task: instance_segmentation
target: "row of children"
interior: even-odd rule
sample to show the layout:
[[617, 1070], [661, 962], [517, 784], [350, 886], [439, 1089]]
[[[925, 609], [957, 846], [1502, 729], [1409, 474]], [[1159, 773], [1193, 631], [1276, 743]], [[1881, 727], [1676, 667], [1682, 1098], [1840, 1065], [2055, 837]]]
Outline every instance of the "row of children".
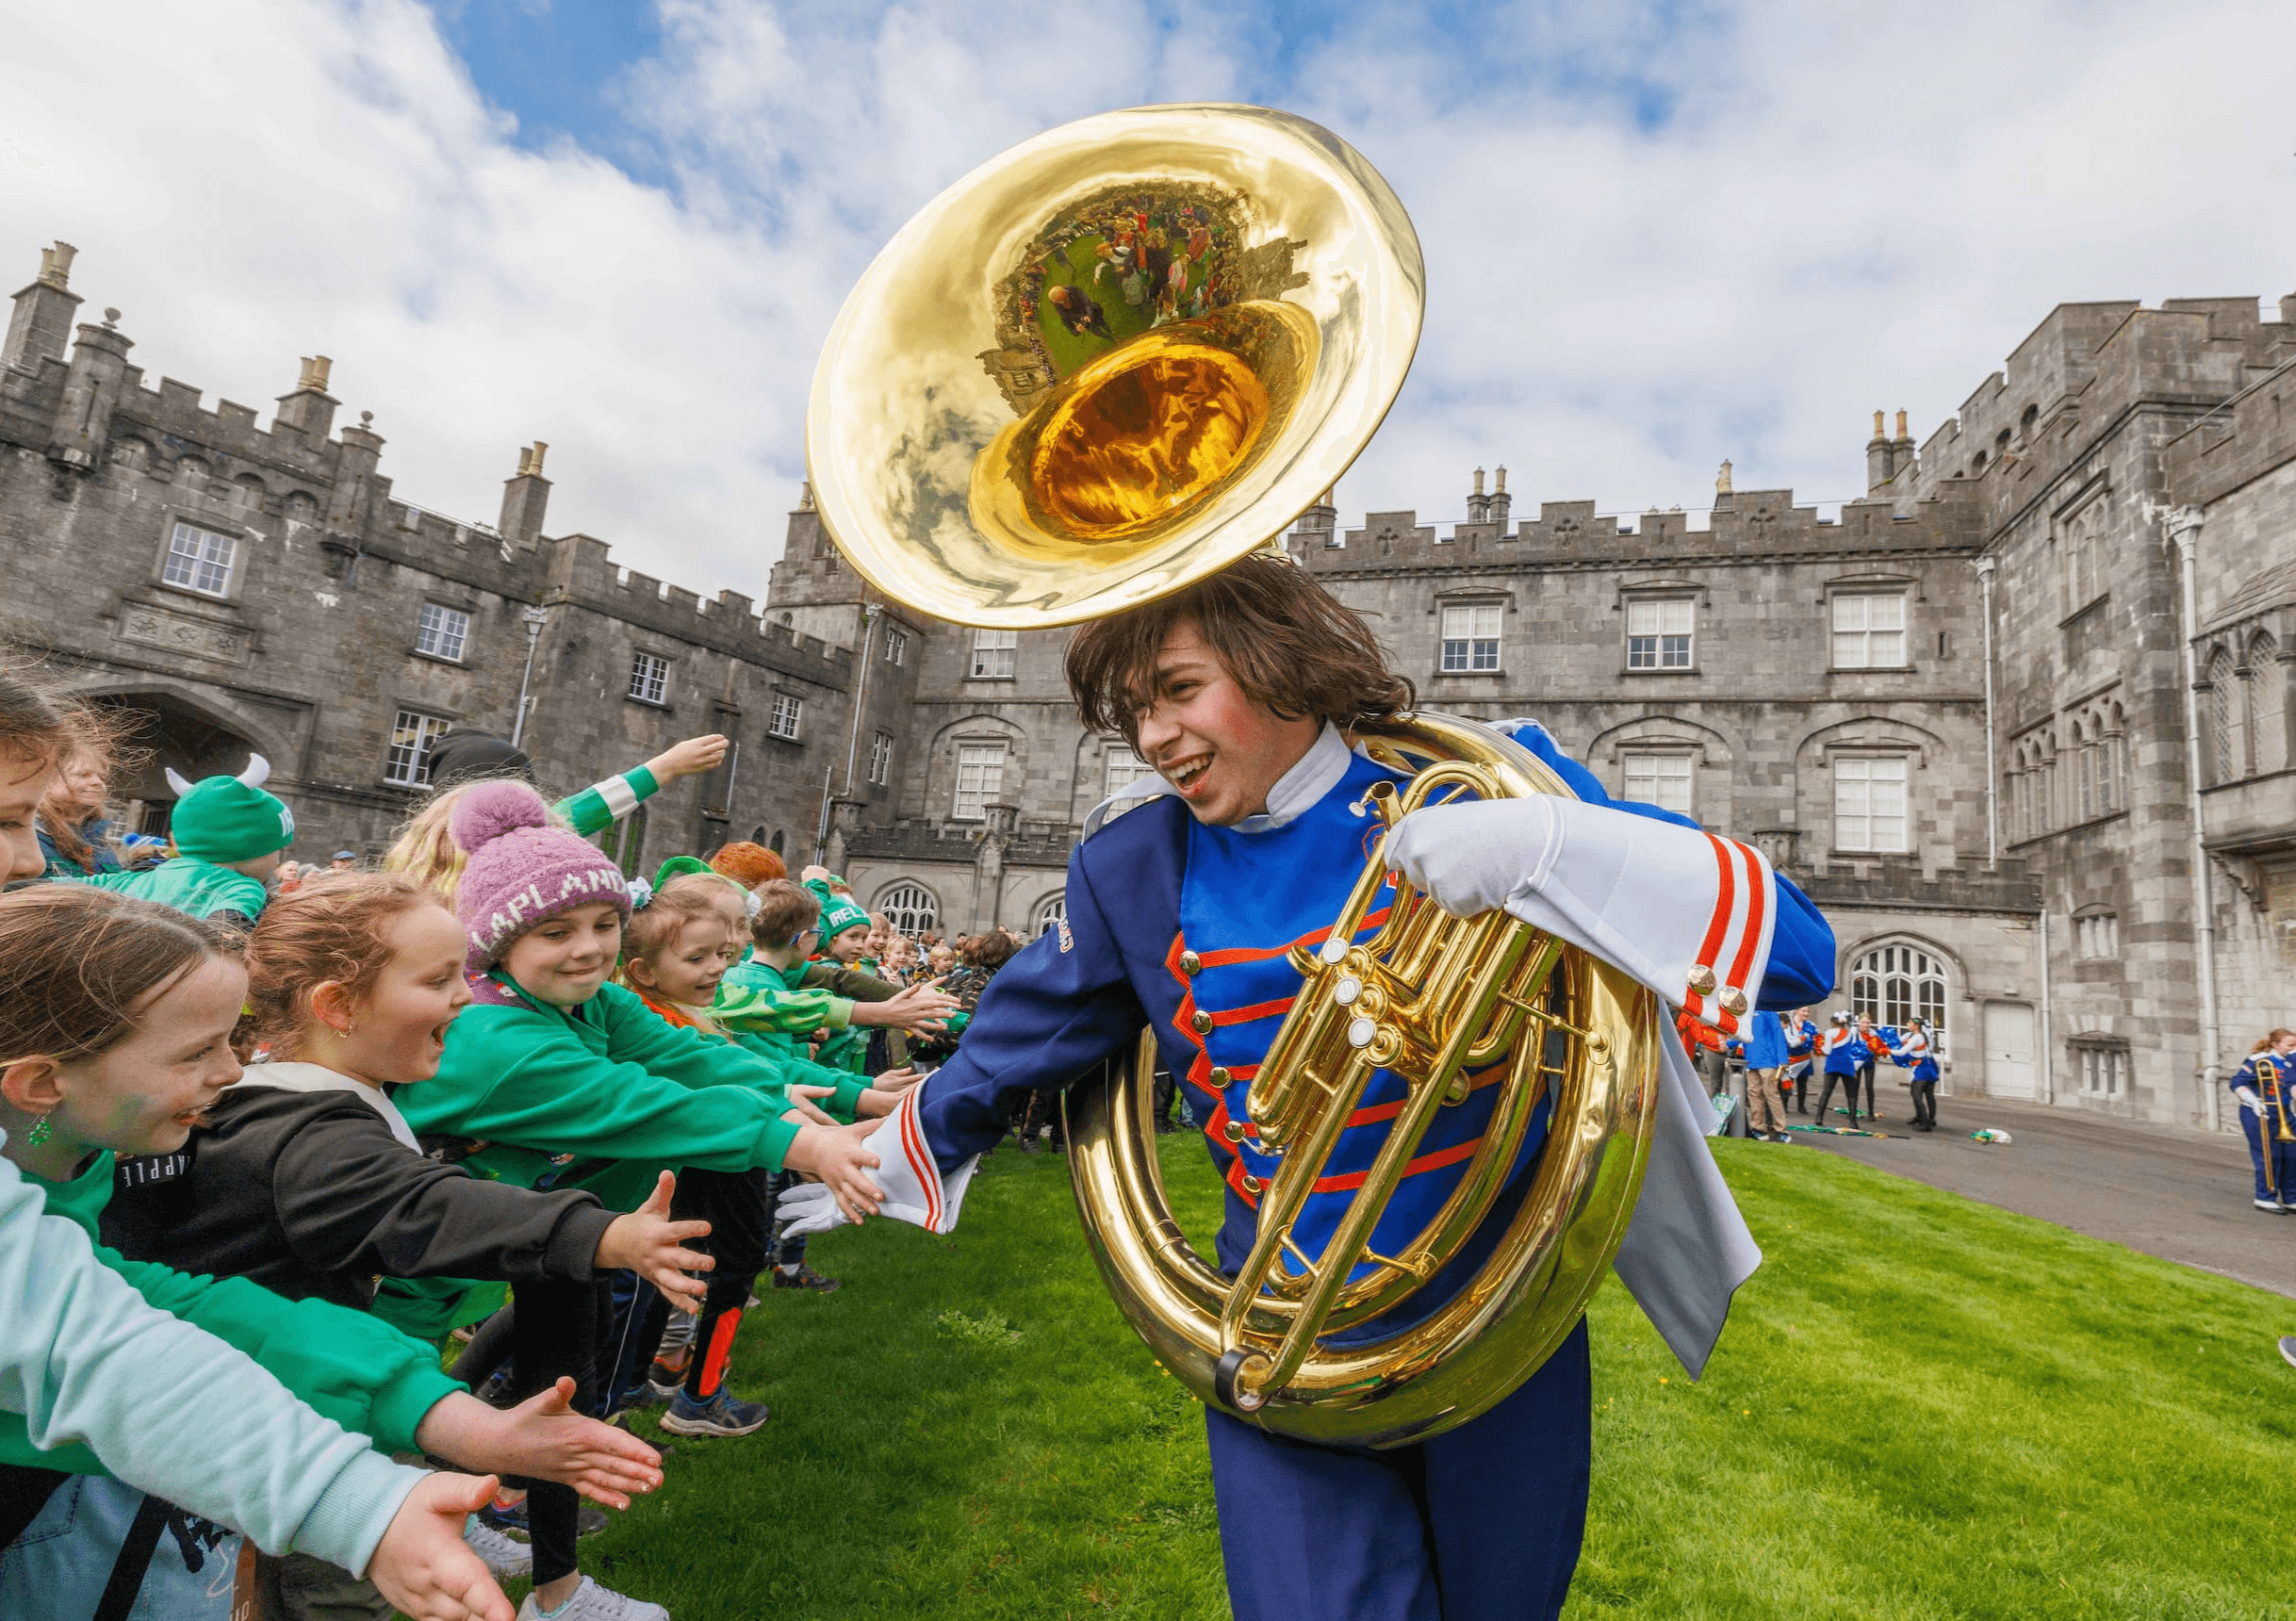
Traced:
[[[457, 1551], [419, 1538], [426, 1588], [384, 1558], [376, 1509], [364, 1544], [239, 1511], [228, 1494], [176, 1493], [173, 1478], [107, 1482], [100, 1430], [0, 1425], [0, 1611], [14, 1617], [116, 1613], [224, 1613], [233, 1597], [216, 1515], [285, 1558], [247, 1562], [276, 1613], [303, 1616], [508, 1614], [484, 1573], [533, 1578], [520, 1615], [664, 1617], [662, 1608], [610, 1591], [579, 1571], [580, 1496], [618, 1507], [662, 1480], [656, 1449], [599, 1417], [642, 1400], [666, 1400], [669, 1433], [746, 1435], [768, 1416], [724, 1386], [734, 1334], [766, 1257], [775, 1181], [808, 1175], [849, 1216], [877, 1209], [868, 1137], [916, 1071], [868, 1076], [808, 1055], [806, 1038], [869, 1026], [941, 1034], [955, 1003], [932, 984], [841, 993], [842, 965], [810, 962], [820, 935], [868, 922], [849, 900], [770, 876], [751, 884], [685, 858], [636, 885], [583, 837], [725, 745], [704, 738], [551, 807], [520, 777], [523, 761], [489, 738], [413, 819], [378, 874], [316, 876], [283, 897], [267, 888], [294, 825], [255, 767], [192, 785], [174, 807], [174, 853], [155, 869], [35, 885], [0, 898], [0, 965], [14, 992], [0, 1014], [0, 1149], [46, 1212], [102, 1240], [93, 1256], [153, 1304], [238, 1348], [322, 1414], [380, 1445], [504, 1478], [425, 1488], [426, 1514], [476, 1510]], [[0, 686], [0, 832], [22, 831], [14, 878], [48, 872], [32, 824], [57, 761], [92, 724], [18, 680]], [[693, 1312], [695, 1350], [673, 1391], [645, 1378], [673, 1308]], [[448, 1332], [484, 1317], [454, 1374], [491, 1382], [492, 1406], [438, 1367]], [[201, 1399], [226, 1412], [261, 1385], [253, 1366], [233, 1362]]]

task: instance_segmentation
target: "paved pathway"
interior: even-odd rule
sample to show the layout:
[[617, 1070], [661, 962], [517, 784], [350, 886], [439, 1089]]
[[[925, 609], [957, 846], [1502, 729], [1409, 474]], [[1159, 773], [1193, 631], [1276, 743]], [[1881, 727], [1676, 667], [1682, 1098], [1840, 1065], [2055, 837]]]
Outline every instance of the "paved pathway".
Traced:
[[[1910, 1105], [1905, 1089], [1883, 1086], [1884, 1138], [1854, 1138], [1794, 1132], [1794, 1146], [1814, 1145], [1920, 1182], [2296, 1298], [2296, 1215], [2279, 1216], [2253, 1209], [2251, 1163], [2239, 1137], [2125, 1122], [2075, 1108], [1973, 1098], [1940, 1098], [1940, 1127], [1933, 1135], [1909, 1132]], [[2007, 1130], [2014, 1139], [2008, 1145], [1979, 1145], [1967, 1135], [1983, 1125]]]

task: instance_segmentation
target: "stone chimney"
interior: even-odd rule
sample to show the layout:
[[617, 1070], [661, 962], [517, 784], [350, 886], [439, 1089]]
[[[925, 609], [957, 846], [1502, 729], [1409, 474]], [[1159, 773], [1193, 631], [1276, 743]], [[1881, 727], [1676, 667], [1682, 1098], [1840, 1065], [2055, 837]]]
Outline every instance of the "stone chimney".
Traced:
[[1506, 486], [1507, 469], [1502, 464], [1494, 468], [1494, 487], [1489, 499], [1488, 514], [1489, 521], [1497, 525], [1502, 535], [1510, 519], [1511, 499]]
[[0, 366], [35, 371], [43, 359], [64, 360], [75, 307], [84, 301], [69, 290], [68, 274], [76, 248], [60, 240], [41, 252], [41, 268], [34, 282], [13, 295], [13, 307], [4, 345], [0, 345]]
[[1866, 447], [1868, 487], [1869, 493], [1878, 490], [1890, 482], [1893, 475], [1892, 462], [1893, 454], [1891, 444], [1884, 432], [1884, 412], [1877, 408], [1873, 414], [1873, 435]]
[[548, 443], [538, 440], [520, 450], [517, 475], [506, 481], [498, 529], [505, 545], [516, 548], [532, 547], [541, 534], [550, 485], [541, 474]]
[[1731, 496], [1733, 492], [1732, 478], [1732, 463], [1726, 458], [1720, 465], [1715, 481], [1714, 488], [1718, 505], [1723, 503], [1723, 499]]
[[126, 355], [133, 342], [116, 329], [119, 310], [107, 308], [104, 325], [80, 324], [46, 454], [60, 465], [86, 470], [97, 465], [108, 438], [108, 420], [125, 385]]
[[283, 426], [303, 434], [309, 448], [316, 450], [326, 443], [333, 427], [334, 414], [339, 402], [326, 393], [332, 363], [328, 356], [303, 357], [297, 388], [288, 395], [278, 397], [278, 407], [274, 418], [274, 431]]
[[1901, 408], [1895, 414], [1895, 437], [1892, 444], [1891, 473], [1893, 479], [1905, 478], [1907, 487], [1911, 487], [1911, 476], [1916, 469], [1917, 460], [1916, 447], [1908, 426], [1908, 412]]
[[1290, 549], [1296, 553], [1312, 549], [1327, 548], [1337, 544], [1336, 497], [1336, 487], [1325, 491], [1315, 503], [1304, 510], [1296, 520], [1291, 534], [1294, 544]]
[[1484, 490], [1485, 470], [1479, 467], [1473, 470], [1473, 489], [1468, 499], [1468, 521], [1471, 524], [1481, 524], [1488, 521], [1489, 508], [1489, 499]]

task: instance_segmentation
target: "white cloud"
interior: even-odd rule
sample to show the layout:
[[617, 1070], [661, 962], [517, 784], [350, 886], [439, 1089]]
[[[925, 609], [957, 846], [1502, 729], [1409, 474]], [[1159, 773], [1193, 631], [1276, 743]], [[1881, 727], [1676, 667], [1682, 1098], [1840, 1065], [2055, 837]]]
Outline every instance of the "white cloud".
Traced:
[[[1033, 0], [917, 0], [869, 15], [747, 0], [664, 0], [664, 53], [618, 87], [634, 142], [650, 143], [674, 189], [648, 185], [573, 145], [522, 150], [413, 2], [115, 8], [100, 52], [62, 9], [25, 9], [10, 22], [11, 93], [0, 111], [0, 256], [28, 277], [38, 245], [59, 235], [83, 248], [74, 284], [94, 305], [119, 303], [146, 367], [252, 403], [287, 390], [298, 353], [330, 352], [347, 412], [373, 409], [401, 497], [488, 519], [519, 443], [551, 442], [552, 527], [611, 540], [621, 562], [700, 589], [762, 590], [801, 469], [802, 406], [818, 336], [875, 246], [939, 187], [1015, 139], [1099, 106], [1229, 95], [1276, 101], [1331, 123], [1388, 173], [1419, 224], [1432, 273], [1429, 320], [1416, 374], [1379, 441], [1342, 486], [1342, 504], [1456, 514], [1471, 466], [1508, 462], [1519, 510], [1538, 499], [1595, 498], [1605, 510], [1703, 501], [1716, 461], [1731, 456], [1742, 486], [1793, 484], [1811, 499], [1857, 492], [1869, 409], [1908, 405], [1926, 434], [2058, 300], [2279, 292], [2296, 285], [2290, 116], [2296, 19], [2279, 0], [2107, 5], [1856, 9], [1779, 3], [1669, 25], [1664, 13], [1538, 6], [1490, 14], [1468, 45], [1402, 7], [1358, 12], [1290, 62], [1271, 61], [1272, 26], [1232, 10]], [[1629, 117], [1635, 84], [1670, 99], [1674, 117], [1648, 130]]]

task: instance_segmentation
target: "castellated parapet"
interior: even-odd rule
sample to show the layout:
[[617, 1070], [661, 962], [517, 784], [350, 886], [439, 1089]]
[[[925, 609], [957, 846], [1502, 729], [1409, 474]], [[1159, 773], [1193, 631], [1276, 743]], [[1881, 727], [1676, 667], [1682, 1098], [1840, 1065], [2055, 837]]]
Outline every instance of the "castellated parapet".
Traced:
[[[156, 716], [157, 758], [126, 790], [138, 816], [165, 820], [164, 765], [194, 778], [264, 752], [311, 845], [376, 851], [418, 793], [407, 767], [427, 737], [452, 725], [521, 735], [546, 787], [565, 791], [645, 760], [681, 737], [720, 729], [740, 741], [740, 758], [711, 778], [681, 781], [648, 810], [661, 849], [709, 847], [731, 835], [810, 839], [825, 812], [823, 781], [848, 760], [857, 655], [835, 638], [763, 616], [748, 596], [728, 589], [710, 598], [619, 565], [606, 543], [583, 533], [544, 533], [549, 487], [539, 440], [521, 448], [496, 523], [459, 520], [399, 497], [381, 465], [385, 443], [366, 412], [343, 423], [330, 357], [307, 355], [271, 418], [169, 377], [150, 385], [114, 311], [78, 325], [67, 352], [59, 325], [80, 301], [68, 287], [69, 253], [58, 244], [17, 300], [0, 366], [0, 542], [8, 565], [0, 604], [11, 639], [42, 644], [87, 695]], [[644, 832], [623, 853], [644, 855]]]

